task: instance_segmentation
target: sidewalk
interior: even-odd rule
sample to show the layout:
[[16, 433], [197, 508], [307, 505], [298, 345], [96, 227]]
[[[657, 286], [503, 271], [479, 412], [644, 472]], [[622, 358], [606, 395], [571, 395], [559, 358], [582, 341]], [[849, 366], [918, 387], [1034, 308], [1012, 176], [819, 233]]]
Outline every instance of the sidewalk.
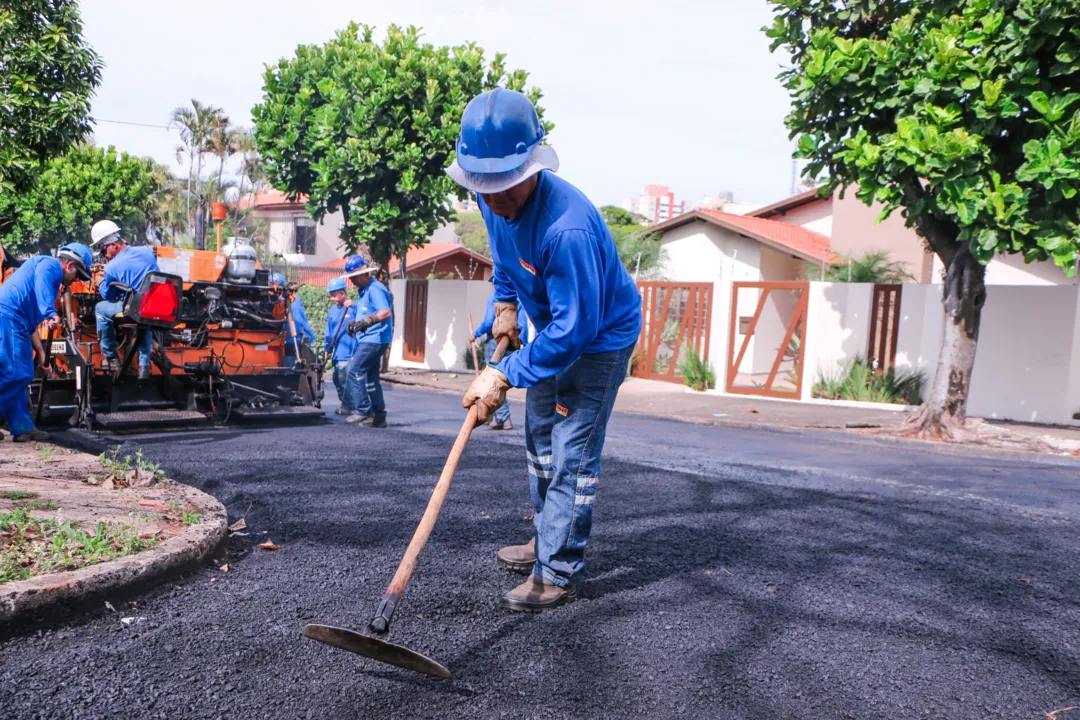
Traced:
[[71, 604], [130, 588], [204, 559], [225, 537], [227, 521], [226, 511], [216, 499], [189, 486], [167, 480], [157, 468], [139, 458], [120, 456], [101, 462], [97, 456], [66, 449], [51, 443], [16, 444], [6, 439], [0, 445], [0, 623], [40, 613], [62, 603]]
[[[793, 429], [820, 429], [862, 431], [892, 427], [903, 422], [907, 414], [899, 409], [858, 407], [820, 403], [807, 403], [737, 395], [720, 395], [690, 392], [682, 385], [629, 377], [621, 388], [615, 407], [616, 411], [664, 417], [699, 424], [718, 425], [760, 426]], [[982, 434], [1007, 436], [1012, 435], [1045, 443], [1061, 454], [1074, 454], [1080, 451], [1080, 428], [1050, 426], [994, 421], [979, 421], [986, 429]], [[427, 387], [461, 394], [467, 389], [472, 377], [469, 373], [447, 373], [397, 368], [393, 368], [382, 378], [389, 382]], [[510, 400], [524, 400], [525, 391], [514, 389], [509, 392]]]

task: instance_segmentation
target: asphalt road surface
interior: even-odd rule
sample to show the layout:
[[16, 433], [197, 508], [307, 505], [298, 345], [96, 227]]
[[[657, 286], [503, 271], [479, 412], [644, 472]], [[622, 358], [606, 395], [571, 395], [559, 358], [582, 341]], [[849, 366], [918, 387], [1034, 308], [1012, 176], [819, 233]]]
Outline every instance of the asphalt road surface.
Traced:
[[[136, 598], [46, 625], [9, 629], [0, 639], [0, 718], [722, 718], [727, 719], [1030, 718], [1080, 703], [1080, 566], [1077, 562], [1080, 464], [1074, 460], [973, 452], [834, 434], [706, 427], [627, 415], [613, 418], [581, 599], [552, 613], [519, 616], [498, 610], [495, 599], [520, 581], [493, 562], [498, 546], [528, 540], [531, 530], [522, 432], [477, 431], [459, 467], [448, 501], [388, 637], [445, 663], [456, 676], [450, 683], [381, 665], [301, 637], [305, 622], [365, 627], [417, 523], [463, 415], [455, 396], [398, 387], [388, 393], [390, 429], [349, 428], [339, 421], [288, 429], [226, 430], [129, 436], [121, 441], [227, 504], [232, 521], [245, 514], [250, 535], [228, 541], [228, 572], [209, 566]], [[254, 548], [266, 538], [282, 546], [275, 553]], [[1080, 719], [1080, 711], [1066, 711], [1056, 720]]]

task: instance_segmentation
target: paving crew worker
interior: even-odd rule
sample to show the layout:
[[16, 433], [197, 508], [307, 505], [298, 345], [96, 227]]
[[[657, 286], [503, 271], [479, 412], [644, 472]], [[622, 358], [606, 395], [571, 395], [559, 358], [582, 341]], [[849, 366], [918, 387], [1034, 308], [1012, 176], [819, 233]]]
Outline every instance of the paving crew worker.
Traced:
[[[316, 335], [306, 315], [305, 307], [299, 297], [295, 297], [289, 306], [293, 319], [293, 324], [302, 341], [306, 340], [308, 346], [313, 345]], [[297, 347], [294, 341], [295, 335], [286, 321], [285, 329], [287, 336], [285, 352], [285, 367], [293, 367], [296, 362], [295, 352]], [[284, 276], [279, 273], [272, 273], [269, 278], [269, 286], [284, 291], [287, 284]]]
[[[116, 284], [127, 286], [133, 292], [138, 292], [146, 274], [160, 271], [153, 250], [148, 247], [131, 247], [121, 238], [121, 230], [114, 221], [102, 220], [94, 224], [91, 230], [92, 247], [101, 253], [106, 262], [98, 291], [104, 299], [96, 304], [95, 313], [97, 332], [101, 351], [111, 372], [118, 372], [122, 366], [118, 355], [114, 317], [124, 312], [125, 291]], [[153, 333], [147, 328], [138, 347], [138, 378], [145, 379], [150, 377], [150, 362], [153, 340]]]
[[[484, 317], [479, 327], [476, 328], [473, 339], [474, 343], [480, 342], [482, 338], [490, 335], [495, 316], [494, 304], [495, 294], [494, 289], [488, 298]], [[513, 430], [509, 401], [508, 399], [493, 413], [491, 427], [495, 430]], [[528, 318], [519, 301], [517, 308], [517, 326], [521, 343], [528, 343]], [[484, 344], [485, 360], [490, 364], [498, 343], [493, 337], [488, 337]]]
[[34, 256], [27, 260], [0, 285], [0, 420], [6, 420], [15, 442], [46, 440], [49, 434], [35, 428], [29, 409], [28, 390], [34, 376], [36, 366], [44, 371], [44, 353], [38, 332], [39, 325], [44, 322], [51, 331], [62, 325], [56, 307], [61, 284], [70, 285], [76, 277], [89, 281], [93, 255], [86, 246], [78, 243], [71, 243], [60, 248], [56, 257]]
[[517, 304], [522, 303], [538, 333], [531, 343], [494, 366], [489, 365], [467, 390], [462, 403], [465, 408], [477, 404], [481, 421], [503, 404], [508, 387], [527, 388], [526, 443], [536, 537], [526, 545], [505, 547], [497, 553], [500, 564], [532, 576], [499, 600], [503, 608], [520, 611], [542, 611], [572, 599], [585, 564], [584, 553], [590, 534], [606, 426], [641, 328], [641, 299], [633, 281], [621, 263], [614, 242], [598, 210], [580, 190], [555, 175], [559, 162], [553, 148], [540, 144], [545, 132], [530, 101], [520, 93], [498, 88], [475, 97], [464, 110], [455, 161], [446, 171], [459, 185], [476, 194], [489, 236], [494, 268], [495, 302], [494, 337], [518, 340]]
[[386, 428], [386, 411], [380, 377], [382, 359], [392, 340], [392, 302], [389, 290], [373, 276], [377, 269], [359, 256], [352, 256], [346, 259], [344, 278], [349, 279], [360, 292], [355, 311], [355, 320], [348, 325], [348, 333], [355, 338], [357, 344], [348, 368], [348, 389], [353, 406], [353, 413], [345, 419], [347, 423], [378, 428]]
[[340, 405], [336, 412], [337, 415], [352, 415], [353, 407], [351, 396], [347, 391], [347, 369], [356, 345], [355, 338], [347, 333], [347, 327], [355, 318], [355, 305], [347, 296], [345, 279], [338, 277], [330, 280], [327, 288], [332, 304], [329, 310], [323, 341], [325, 359], [330, 360], [333, 364], [333, 382], [338, 394]]

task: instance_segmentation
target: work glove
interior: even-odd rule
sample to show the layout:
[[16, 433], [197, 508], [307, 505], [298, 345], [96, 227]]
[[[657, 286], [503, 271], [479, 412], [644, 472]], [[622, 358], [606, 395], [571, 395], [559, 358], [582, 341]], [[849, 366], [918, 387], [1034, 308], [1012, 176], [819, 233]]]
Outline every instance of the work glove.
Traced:
[[350, 322], [346, 330], [351, 337], [365, 332], [376, 323], [374, 315], [370, 315], [356, 321]]
[[500, 407], [504, 404], [507, 391], [511, 386], [506, 376], [494, 366], [488, 365], [473, 381], [465, 393], [462, 400], [462, 406], [467, 409], [476, 404], [478, 412], [478, 421], [484, 423]]
[[501, 340], [504, 336], [510, 339], [508, 351], [519, 349], [522, 345], [517, 320], [517, 304], [496, 302], [494, 306], [495, 317], [491, 333], [493, 338], [497, 341]]

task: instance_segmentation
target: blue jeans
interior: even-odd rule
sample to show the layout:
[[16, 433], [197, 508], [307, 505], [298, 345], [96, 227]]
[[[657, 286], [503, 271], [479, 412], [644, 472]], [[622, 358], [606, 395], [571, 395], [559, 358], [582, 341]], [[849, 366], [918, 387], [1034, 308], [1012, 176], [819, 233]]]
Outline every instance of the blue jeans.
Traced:
[[526, 447], [533, 505], [537, 560], [533, 572], [560, 586], [565, 586], [582, 573], [585, 567], [584, 552], [591, 532], [593, 503], [596, 495], [606, 428], [619, 388], [625, 377], [633, 346], [621, 350], [581, 356], [568, 368], [554, 377], [528, 390], [526, 402]]
[[341, 409], [351, 412], [354, 408], [350, 394], [347, 390], [347, 371], [350, 359], [334, 361], [332, 379], [340, 401]]
[[[113, 318], [124, 311], [124, 301], [115, 302], [101, 301], [96, 304], [95, 311], [97, 332], [102, 354], [108, 357], [117, 357], [117, 346], [115, 324]], [[140, 367], [149, 367], [153, 340], [152, 331], [148, 328], [139, 328], [143, 333], [142, 341], [138, 347], [138, 363]]]
[[368, 343], [358, 343], [347, 369], [347, 392], [352, 405], [353, 412], [362, 415], [371, 415], [377, 420], [385, 420], [386, 411], [380, 377], [382, 359], [388, 346], [387, 344]]
[[36, 328], [29, 332], [0, 314], [0, 420], [7, 420], [10, 433], [16, 436], [34, 429], [34, 423], [30, 412], [28, 390], [34, 376], [33, 349], [30, 340], [30, 332], [36, 332]]
[[[494, 416], [496, 422], [503, 423], [511, 419], [511, 413], [508, 398], [501, 407], [495, 411]], [[498, 345], [497, 341], [490, 337], [485, 344], [485, 359], [488, 364], [491, 364], [493, 355]]]

